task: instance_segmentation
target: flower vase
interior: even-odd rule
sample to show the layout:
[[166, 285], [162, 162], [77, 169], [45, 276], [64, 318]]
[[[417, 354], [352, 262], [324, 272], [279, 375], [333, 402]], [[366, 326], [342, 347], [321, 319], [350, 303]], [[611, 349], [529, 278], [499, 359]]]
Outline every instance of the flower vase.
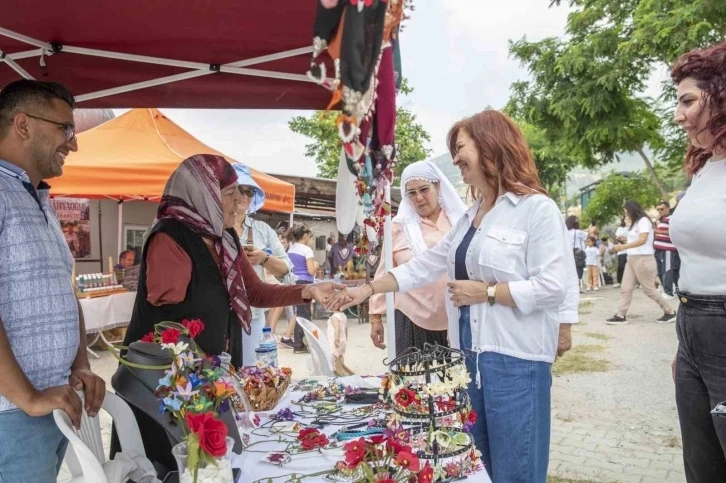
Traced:
[[[197, 476], [196, 483], [233, 483], [233, 474], [231, 460], [231, 455], [234, 444], [234, 440], [230, 437], [226, 438], [227, 447], [226, 454], [223, 456], [215, 459], [211, 464], [200, 461]], [[172, 454], [176, 460], [179, 471], [179, 483], [195, 483], [194, 476], [194, 468], [188, 468], [188, 455], [187, 444], [185, 441], [175, 445], [172, 449]]]

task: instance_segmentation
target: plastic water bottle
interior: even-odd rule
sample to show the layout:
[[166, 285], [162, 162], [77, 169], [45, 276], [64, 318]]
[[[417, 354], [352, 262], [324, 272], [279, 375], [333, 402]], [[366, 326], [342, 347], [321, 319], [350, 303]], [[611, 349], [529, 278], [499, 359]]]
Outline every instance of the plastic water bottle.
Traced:
[[275, 338], [273, 335], [270, 327], [263, 327], [263, 334], [255, 351], [256, 353], [256, 360], [259, 364], [261, 362], [263, 366], [278, 367], [277, 348], [277, 343]]

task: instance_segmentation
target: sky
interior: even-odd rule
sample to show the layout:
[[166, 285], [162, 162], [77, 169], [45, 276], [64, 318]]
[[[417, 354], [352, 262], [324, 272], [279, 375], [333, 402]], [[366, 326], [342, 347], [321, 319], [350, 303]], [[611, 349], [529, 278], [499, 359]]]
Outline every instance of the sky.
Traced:
[[[566, 7], [548, 8], [550, 0], [510, 0], [504, 3], [478, 0], [414, 0], [415, 9], [401, 34], [403, 73], [415, 91], [402, 101], [416, 116], [431, 137], [432, 157], [446, 152], [445, 138], [449, 128], [456, 121], [490, 106], [500, 109], [507, 103], [511, 82], [527, 78], [527, 73], [508, 53], [508, 41], [526, 37], [530, 41], [563, 34], [568, 11]], [[168, 117], [205, 143], [226, 154], [257, 169], [270, 173], [315, 177], [317, 170], [314, 160], [304, 156], [307, 138], [291, 132], [286, 124], [293, 116], [310, 114], [305, 111], [277, 110], [208, 110], [162, 109]], [[125, 111], [115, 110], [117, 115]]]

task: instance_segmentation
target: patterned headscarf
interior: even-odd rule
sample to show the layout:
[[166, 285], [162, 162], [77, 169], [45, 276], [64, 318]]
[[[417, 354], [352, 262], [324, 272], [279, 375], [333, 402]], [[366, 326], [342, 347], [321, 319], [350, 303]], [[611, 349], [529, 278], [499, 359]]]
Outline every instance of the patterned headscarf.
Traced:
[[231, 305], [235, 312], [238, 322], [247, 334], [250, 334], [251, 309], [242, 276], [241, 256], [234, 238], [224, 227], [224, 219], [221, 190], [237, 182], [237, 176], [231, 164], [222, 157], [208, 154], [198, 154], [184, 160], [171, 176], [166, 184], [155, 222], [169, 217], [181, 221], [197, 233], [214, 241], [214, 247], [222, 263], [220, 272], [230, 297]]

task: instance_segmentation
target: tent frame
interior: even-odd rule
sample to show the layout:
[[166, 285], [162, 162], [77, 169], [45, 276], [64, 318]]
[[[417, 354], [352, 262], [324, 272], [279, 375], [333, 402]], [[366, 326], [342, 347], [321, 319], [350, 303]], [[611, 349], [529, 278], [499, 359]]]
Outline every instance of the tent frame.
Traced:
[[[31, 50], [9, 54], [0, 50], [0, 63], [5, 63], [25, 79], [35, 79], [15, 61], [21, 59], [39, 57], [41, 67], [45, 66], [44, 58], [60, 52], [121, 60], [132, 62], [153, 64], [190, 69], [187, 72], [74, 96], [77, 102], [81, 102], [115, 95], [213, 74], [224, 73], [303, 82], [315, 82], [306, 75], [248, 68], [251, 66], [311, 53], [314, 49], [310, 46], [224, 64], [194, 62], [93, 49], [40, 41], [31, 37], [0, 27], [0, 35], [37, 47]], [[394, 295], [389, 292], [386, 296], [387, 340], [388, 360], [392, 361], [395, 357]], [[384, 234], [384, 266], [388, 269], [393, 268], [391, 218], [390, 214], [385, 217]], [[123, 201], [118, 199], [118, 248], [122, 249], [122, 225]], [[386, 189], [386, 200], [390, 205], [390, 184]], [[292, 224], [292, 212], [289, 218]], [[327, 80], [332, 83], [332, 79]]]
[[0, 51], [0, 60], [26, 79], [35, 79], [14, 61], [38, 56], [42, 67], [46, 64], [43, 58], [60, 52], [121, 60], [132, 62], [154, 64], [191, 69], [187, 72], [74, 96], [77, 102], [81, 102], [115, 95], [213, 74], [224, 73], [303, 82], [315, 82], [306, 75], [247, 68], [251, 66], [311, 53], [314, 48], [310, 46], [223, 64], [194, 62], [101, 50], [40, 41], [31, 37], [0, 27], [0, 35], [34, 46], [35, 49], [10, 54]]

